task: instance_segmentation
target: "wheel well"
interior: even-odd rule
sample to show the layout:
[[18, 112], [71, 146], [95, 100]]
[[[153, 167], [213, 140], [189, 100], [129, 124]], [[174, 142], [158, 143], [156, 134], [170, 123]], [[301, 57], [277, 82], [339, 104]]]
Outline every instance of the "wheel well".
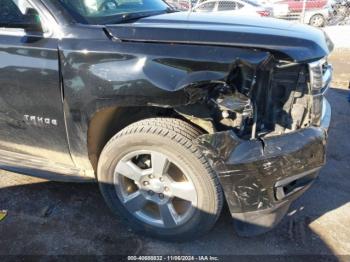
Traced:
[[310, 17], [313, 17], [317, 15], [324, 17], [324, 15], [320, 13], [315, 13], [317, 14], [314, 14]]
[[183, 117], [172, 109], [153, 107], [108, 107], [97, 112], [90, 121], [89, 125], [87, 138], [89, 159], [96, 173], [99, 157], [105, 145], [114, 135], [127, 126], [133, 123], [143, 119], [155, 117], [171, 117], [181, 119], [198, 127], [198, 126]]
[[309, 23], [311, 23], [312, 18], [316, 16], [322, 16], [323, 18], [324, 19], [325, 19], [324, 15], [320, 13], [315, 13], [317, 14], [313, 14], [310, 18]]

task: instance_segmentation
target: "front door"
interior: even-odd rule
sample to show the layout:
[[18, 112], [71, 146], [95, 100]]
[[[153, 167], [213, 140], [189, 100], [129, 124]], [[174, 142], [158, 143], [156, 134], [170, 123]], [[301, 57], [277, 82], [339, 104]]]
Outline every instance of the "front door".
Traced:
[[60, 83], [58, 53], [57, 49], [58, 41], [50, 32], [50, 28], [43, 28], [42, 32], [28, 30], [28, 15], [39, 11], [38, 21], [42, 23], [44, 27], [48, 26], [43, 21], [42, 13], [33, 3], [27, 0], [2, 0], [0, 11], [0, 150], [2, 154], [6, 151], [28, 156], [34, 159], [45, 159], [52, 162], [72, 165], [66, 134], [63, 109], [62, 94]]

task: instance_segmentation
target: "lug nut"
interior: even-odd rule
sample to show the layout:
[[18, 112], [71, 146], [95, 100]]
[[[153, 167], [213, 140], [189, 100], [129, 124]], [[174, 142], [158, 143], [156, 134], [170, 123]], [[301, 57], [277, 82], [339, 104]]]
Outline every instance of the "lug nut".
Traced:
[[229, 117], [230, 116], [228, 111], [224, 110], [226, 111], [222, 111], [222, 117], [225, 119]]
[[169, 188], [168, 187], [164, 187], [164, 191], [167, 191], [165, 192], [169, 191]]
[[162, 182], [164, 182], [164, 178], [162, 177], [161, 177], [158, 179]]
[[164, 194], [160, 193], [159, 196], [160, 199], [163, 199], [164, 198]]
[[155, 177], [151, 174], [150, 176], [149, 174], [149, 178], [152, 179]]
[[149, 182], [148, 181], [144, 181], [143, 184], [144, 186], [148, 186], [149, 184]]
[[148, 194], [152, 196], [154, 195], [154, 192], [151, 190], [150, 191], [149, 189]]

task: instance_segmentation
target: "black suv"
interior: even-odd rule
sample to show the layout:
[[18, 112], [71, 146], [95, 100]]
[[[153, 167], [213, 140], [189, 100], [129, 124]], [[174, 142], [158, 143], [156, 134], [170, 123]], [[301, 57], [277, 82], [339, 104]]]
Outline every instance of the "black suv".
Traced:
[[0, 168], [62, 181], [98, 181], [102, 193], [107, 203], [115, 213], [124, 217], [135, 230], [165, 239], [174, 240], [189, 239], [209, 230], [215, 223], [226, 201], [236, 228], [241, 235], [251, 235], [265, 232], [279, 222], [288, 209], [290, 203], [311, 185], [325, 161], [325, 148], [331, 108], [323, 95], [331, 82], [332, 68], [327, 62], [327, 57], [333, 48], [332, 43], [322, 31], [310, 27], [267, 18], [198, 14], [174, 11], [161, 0], [1, 0], [0, 13]]

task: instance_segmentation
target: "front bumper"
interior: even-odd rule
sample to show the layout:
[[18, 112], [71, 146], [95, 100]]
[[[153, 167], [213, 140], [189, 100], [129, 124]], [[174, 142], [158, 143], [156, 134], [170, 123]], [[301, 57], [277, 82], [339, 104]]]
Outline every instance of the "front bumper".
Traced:
[[330, 123], [331, 109], [327, 100], [323, 97], [323, 106], [321, 126], [301, 129], [297, 131], [278, 136], [265, 138], [261, 140], [241, 140], [231, 131], [222, 132], [201, 136], [198, 143], [202, 151], [210, 161], [220, 180], [234, 223], [236, 230], [240, 235], [248, 236], [263, 233], [271, 229], [281, 220], [288, 210], [290, 203], [308, 189], [317, 176], [318, 171], [325, 163], [325, 151], [327, 136], [327, 131]]

